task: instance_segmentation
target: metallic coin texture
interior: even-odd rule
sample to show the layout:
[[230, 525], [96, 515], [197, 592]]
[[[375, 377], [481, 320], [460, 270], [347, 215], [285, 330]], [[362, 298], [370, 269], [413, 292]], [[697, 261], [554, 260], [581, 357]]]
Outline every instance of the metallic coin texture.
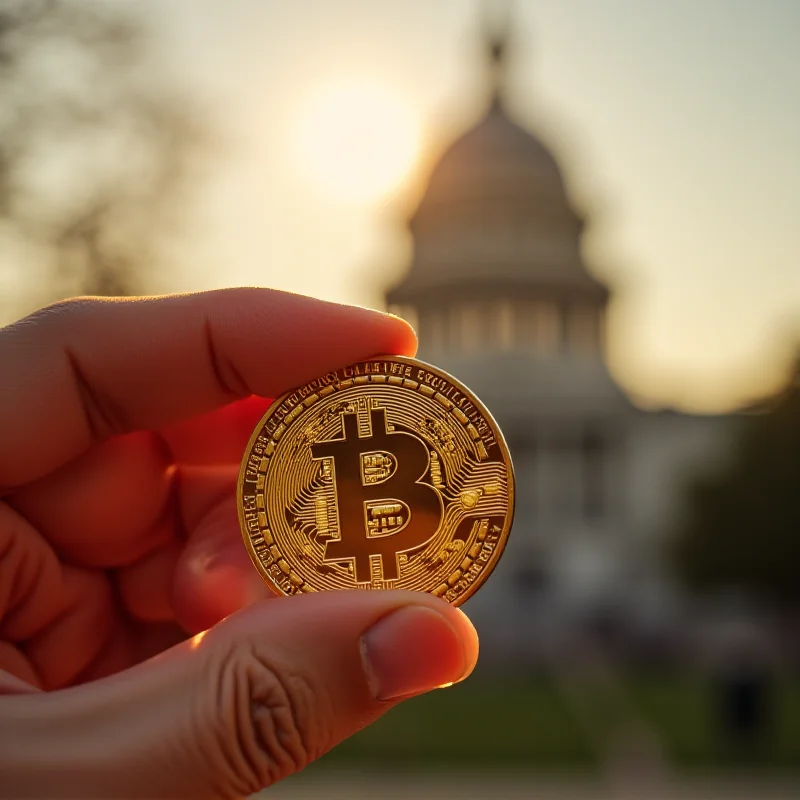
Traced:
[[441, 370], [414, 359], [388, 356], [354, 364], [318, 378], [275, 400], [254, 431], [242, 461], [237, 490], [240, 523], [247, 550], [266, 583], [279, 595], [346, 589], [404, 589], [426, 591], [458, 605], [472, 595], [491, 573], [503, 551], [512, 522], [514, 501], [513, 469], [507, 447], [497, 425], [480, 401], [465, 387]]

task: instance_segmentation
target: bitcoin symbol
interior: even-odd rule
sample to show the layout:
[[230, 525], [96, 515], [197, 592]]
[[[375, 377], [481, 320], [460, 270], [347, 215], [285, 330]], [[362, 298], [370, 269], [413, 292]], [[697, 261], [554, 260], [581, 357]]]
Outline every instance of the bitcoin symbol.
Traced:
[[[343, 438], [314, 444], [311, 449], [314, 459], [333, 459], [338, 512], [340, 539], [327, 542], [324, 561], [353, 560], [356, 583], [371, 582], [370, 556], [380, 557], [383, 580], [396, 580], [399, 575], [399, 554], [421, 547], [437, 533], [443, 514], [442, 500], [435, 487], [420, 481], [429, 468], [429, 452], [424, 442], [409, 432], [388, 431], [385, 408], [370, 410], [371, 435], [360, 436], [357, 413], [342, 413]], [[387, 518], [389, 530], [385, 531]]]

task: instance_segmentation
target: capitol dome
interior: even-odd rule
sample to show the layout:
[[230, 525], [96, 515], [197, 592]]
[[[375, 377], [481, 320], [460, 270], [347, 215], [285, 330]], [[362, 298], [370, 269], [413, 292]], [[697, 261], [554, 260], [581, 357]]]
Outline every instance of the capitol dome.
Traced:
[[452, 210], [453, 206], [500, 200], [504, 202], [527, 203], [537, 206], [557, 201], [559, 211], [569, 210], [564, 192], [562, 176], [556, 161], [540, 140], [510, 119], [499, 100], [495, 99], [482, 119], [448, 148], [430, 175], [427, 190], [416, 216], [435, 213], [436, 205], [443, 204]]
[[561, 304], [571, 301], [605, 305], [609, 290], [585, 270], [580, 251], [580, 238], [585, 224], [567, 196], [562, 173], [553, 155], [538, 137], [511, 119], [502, 100], [503, 43], [491, 45], [494, 79], [493, 95], [484, 116], [445, 151], [429, 175], [426, 190], [409, 223], [414, 243], [413, 263], [405, 279], [388, 293], [388, 303], [406, 308], [460, 301], [479, 293], [483, 300], [498, 296], [546, 300]]

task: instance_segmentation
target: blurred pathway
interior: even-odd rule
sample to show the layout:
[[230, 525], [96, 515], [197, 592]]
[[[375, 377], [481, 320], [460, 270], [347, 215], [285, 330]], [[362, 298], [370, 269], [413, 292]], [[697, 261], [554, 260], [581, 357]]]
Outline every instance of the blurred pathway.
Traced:
[[412, 773], [375, 775], [317, 773], [308, 777], [297, 776], [272, 789], [258, 795], [259, 800], [533, 800], [798, 800], [800, 796], [800, 780], [760, 781], [723, 776], [715, 779], [673, 780], [669, 788], [652, 790], [611, 788], [587, 779], [525, 775], [442, 773], [435, 775], [416, 775]]
[[550, 671], [554, 682], [601, 764], [601, 776], [611, 797], [661, 796], [681, 796], [672, 794], [673, 770], [658, 734], [641, 716], [628, 695], [625, 684], [612, 661], [606, 659], [600, 651], [590, 659], [584, 657], [577, 668], [569, 669], [555, 667]]

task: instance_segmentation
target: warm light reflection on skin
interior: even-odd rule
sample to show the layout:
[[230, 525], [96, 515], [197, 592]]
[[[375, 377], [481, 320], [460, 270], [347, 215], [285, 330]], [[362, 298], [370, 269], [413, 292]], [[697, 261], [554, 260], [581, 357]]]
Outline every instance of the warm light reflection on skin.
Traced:
[[310, 98], [296, 125], [294, 145], [296, 156], [302, 169], [321, 191], [338, 201], [369, 203], [397, 190], [409, 174], [418, 156], [420, 144], [419, 127], [412, 112], [388, 89], [375, 82], [355, 79], [329, 84]]
[[191, 640], [191, 648], [194, 649], [198, 648], [206, 635], [207, 631], [202, 631], [194, 636]]

